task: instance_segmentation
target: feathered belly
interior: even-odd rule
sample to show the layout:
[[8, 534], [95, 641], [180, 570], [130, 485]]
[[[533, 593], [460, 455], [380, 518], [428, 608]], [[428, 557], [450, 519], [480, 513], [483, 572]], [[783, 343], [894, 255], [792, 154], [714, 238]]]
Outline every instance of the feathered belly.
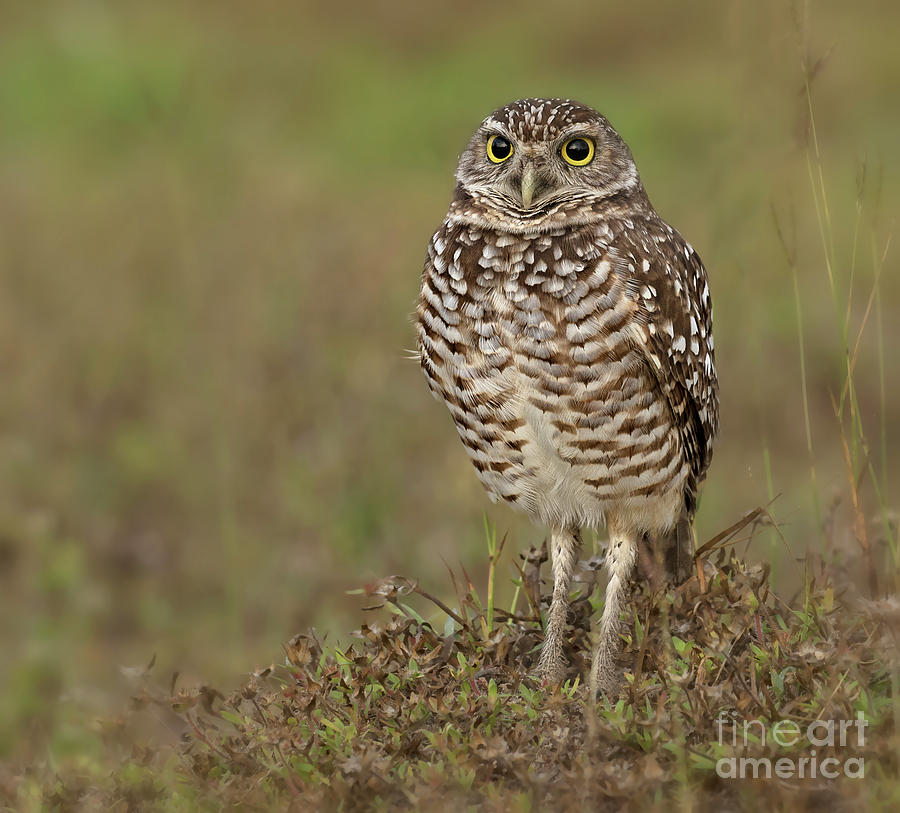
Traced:
[[631, 516], [636, 506], [647, 515], [640, 523], [653, 530], [670, 526], [676, 517], [685, 468], [664, 402], [656, 397], [642, 376], [641, 366], [629, 356], [598, 369], [590, 380], [578, 381], [571, 375], [549, 376], [537, 369], [532, 361], [511, 356], [509, 363], [499, 368], [469, 354], [466, 362], [431, 384], [444, 398], [481, 482], [493, 500], [503, 500], [550, 525], [601, 526], [608, 514], [628, 506]]

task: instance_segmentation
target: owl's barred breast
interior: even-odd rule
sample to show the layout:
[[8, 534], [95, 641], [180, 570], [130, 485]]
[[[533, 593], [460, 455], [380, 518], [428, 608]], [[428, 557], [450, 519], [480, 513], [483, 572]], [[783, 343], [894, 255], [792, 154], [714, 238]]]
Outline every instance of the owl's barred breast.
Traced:
[[[646, 332], [635, 329], [646, 305], [645, 262], [622, 241], [626, 223], [561, 227], [532, 236], [503, 233], [448, 220], [431, 240], [418, 309], [418, 335], [422, 366], [434, 393], [445, 401], [480, 479], [493, 500], [504, 500], [551, 526], [598, 526], [612, 515], [639, 531], [655, 532], [670, 529], [682, 509], [691, 472], [671, 408], [641, 347]], [[660, 229], [646, 233], [658, 243], [671, 239], [672, 230], [660, 222]]]

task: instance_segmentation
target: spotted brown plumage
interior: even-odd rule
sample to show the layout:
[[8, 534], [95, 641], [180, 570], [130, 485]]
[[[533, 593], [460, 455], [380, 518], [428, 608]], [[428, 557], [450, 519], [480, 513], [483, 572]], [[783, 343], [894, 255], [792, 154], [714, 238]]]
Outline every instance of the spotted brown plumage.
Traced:
[[[718, 416], [709, 288], [702, 262], [687, 242], [657, 215], [646, 196], [627, 146], [602, 115], [576, 102], [537, 99], [518, 101], [488, 116], [459, 160], [456, 191], [445, 220], [429, 244], [418, 309], [418, 347], [423, 370], [434, 394], [445, 402], [477, 474], [492, 499], [504, 501], [551, 528], [554, 590], [539, 671], [553, 681], [563, 676], [562, 637], [568, 603], [568, 590], [583, 527], [608, 526], [610, 580], [591, 673], [593, 687], [614, 690], [620, 598], [641, 539], [663, 539], [692, 520], [698, 489], [709, 465]], [[681, 532], [670, 543], [683, 566], [690, 537]]]

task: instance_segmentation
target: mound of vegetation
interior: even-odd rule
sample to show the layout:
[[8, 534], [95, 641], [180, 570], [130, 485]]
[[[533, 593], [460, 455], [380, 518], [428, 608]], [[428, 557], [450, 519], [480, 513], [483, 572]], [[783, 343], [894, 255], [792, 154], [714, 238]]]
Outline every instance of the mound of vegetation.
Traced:
[[163, 710], [184, 725], [180, 744], [169, 752], [131, 744], [119, 770], [103, 777], [61, 774], [48, 801], [62, 806], [97, 805], [120, 808], [240, 805], [248, 809], [461, 809], [469, 805], [499, 810], [639, 808], [676, 804], [713, 809], [898, 803], [896, 623], [900, 608], [890, 601], [842, 603], [824, 569], [808, 573], [805, 591], [787, 603], [769, 591], [766, 568], [746, 565], [729, 550], [711, 543], [702, 549], [695, 576], [675, 589], [645, 578], [634, 585], [623, 651], [624, 685], [618, 701], [591, 701], [579, 678], [587, 664], [597, 561], [582, 563], [584, 590], [574, 602], [567, 650], [573, 677], [560, 687], [539, 686], [530, 675], [541, 641], [541, 569], [547, 549], [532, 549], [522, 559], [517, 596], [526, 613], [507, 612], [481, 602], [467, 577], [455, 581], [458, 601], [452, 609], [406, 578], [392, 577], [365, 589], [392, 613], [361, 627], [347, 649], [325, 647], [312, 631], [288, 642], [284, 665], [262, 669], [228, 697], [211, 688], [160, 691], [147, 676], [134, 701], [134, 715]]

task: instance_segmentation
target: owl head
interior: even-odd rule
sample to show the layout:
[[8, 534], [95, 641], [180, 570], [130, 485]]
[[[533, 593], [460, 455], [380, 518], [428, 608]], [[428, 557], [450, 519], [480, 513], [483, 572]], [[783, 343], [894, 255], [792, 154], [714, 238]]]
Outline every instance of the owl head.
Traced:
[[463, 196], [489, 215], [501, 216], [505, 219], [535, 223], [563, 210], [570, 215], [579, 208], [588, 210], [600, 201], [625, 192], [642, 190], [641, 183], [629, 148], [603, 115], [591, 108], [570, 100], [556, 99], [523, 99], [500, 108], [487, 117], [472, 137], [460, 158], [456, 174], [458, 197]]

